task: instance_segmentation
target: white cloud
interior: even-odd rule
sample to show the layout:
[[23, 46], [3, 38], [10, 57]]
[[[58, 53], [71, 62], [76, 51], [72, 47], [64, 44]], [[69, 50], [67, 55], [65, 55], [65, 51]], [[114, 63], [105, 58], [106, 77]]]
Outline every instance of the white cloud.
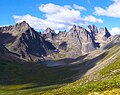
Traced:
[[49, 3], [50, 4], [43, 4], [39, 7], [40, 11], [45, 12], [47, 22], [48, 21], [59, 23], [67, 23], [65, 24], [70, 23], [72, 24], [75, 23], [75, 22], [81, 20], [79, 19], [80, 17], [80, 11], [74, 9], [70, 9], [70, 5], [68, 8], [68, 4], [66, 8], [66, 6], [61, 6]]
[[[100, 23], [104, 22], [100, 19], [96, 18], [93, 16], [81, 17], [81, 15], [80, 6], [77, 5], [78, 8], [79, 6], [79, 11], [77, 7], [76, 9], [68, 5], [62, 6], [57, 5], [50, 3], [47, 4], [43, 4], [39, 6], [39, 10], [44, 13], [45, 17], [45, 19], [43, 19], [36, 17], [32, 16], [29, 14], [23, 15], [25, 16], [20, 16], [14, 15], [13, 18], [14, 18], [16, 22], [20, 22], [24, 20], [30, 24], [30, 26], [31, 26], [36, 29], [44, 29], [48, 27], [49, 27], [55, 30], [61, 30], [70, 29], [68, 28], [74, 24], [83, 25], [86, 23], [91, 22], [96, 22]], [[81, 10], [85, 10], [83, 6], [83, 9], [81, 6]]]
[[90, 15], [88, 17], [87, 15], [84, 19], [87, 21], [92, 22], [96, 22], [103, 23], [103, 20], [95, 18], [94, 16]]
[[14, 15], [13, 18], [15, 19], [16, 23], [20, 22], [25, 21], [30, 24], [30, 26], [36, 29], [46, 29], [47, 27], [51, 27], [53, 29], [61, 29], [67, 27], [67, 24], [66, 26], [63, 24], [61, 24], [57, 23], [56, 25], [56, 23], [45, 20], [32, 16], [28, 14], [23, 16], [18, 16]]
[[104, 9], [100, 7], [95, 7], [95, 11], [94, 14], [100, 16], [100, 15], [105, 16], [115, 17], [120, 18], [120, 0], [113, 0], [113, 3], [106, 8]]
[[[65, 8], [51, 3], [47, 3], [49, 4], [41, 4], [43, 5], [39, 6], [39, 10], [48, 14], [52, 14], [59, 13], [62, 7], [62, 9]], [[65, 6], [66, 10], [67, 8]]]
[[81, 11], [84, 10], [86, 11], [87, 9], [85, 7], [74, 4], [74, 6], [73, 4], [74, 8]]
[[119, 34], [120, 34], [120, 28], [119, 27], [115, 27], [110, 30], [109, 31], [112, 35]]

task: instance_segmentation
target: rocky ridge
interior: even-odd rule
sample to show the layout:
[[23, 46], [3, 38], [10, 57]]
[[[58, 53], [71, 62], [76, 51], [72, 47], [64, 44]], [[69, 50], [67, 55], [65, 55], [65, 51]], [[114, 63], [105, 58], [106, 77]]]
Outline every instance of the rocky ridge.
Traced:
[[55, 57], [57, 53], [59, 58], [60, 57], [59, 54], [62, 55], [63, 58], [71, 58], [76, 57], [89, 53], [94, 50], [103, 46], [109, 41], [110, 37], [111, 36], [106, 27], [104, 28], [100, 28], [99, 32], [97, 28], [95, 25], [89, 25], [88, 27], [90, 30], [90, 32], [84, 28], [80, 26], [73, 25], [73, 27], [68, 31], [70, 32], [63, 31], [56, 34], [55, 31], [50, 28], [48, 28], [43, 32], [41, 32], [41, 33], [34, 30], [29, 24], [24, 21], [23, 22], [15, 24], [10, 26], [0, 27], [0, 43], [4, 45], [6, 49], [7, 49], [11, 52], [16, 54], [20, 56], [21, 59], [28, 61], [37, 61], [44, 60], [50, 58], [54, 59], [52, 55], [52, 54], [56, 54], [54, 55]]
[[17, 23], [17, 24], [13, 26], [3, 27], [0, 28], [0, 42], [10, 51], [19, 55], [21, 59], [24, 59], [28, 61], [28, 60], [31, 61], [36, 61], [41, 60], [42, 56], [46, 56], [50, 51], [50, 50], [54, 50], [56, 48], [52, 45], [53, 44], [49, 42], [44, 39], [39, 33], [29, 26], [29, 24], [24, 21], [20, 23]]
[[[99, 32], [97, 28], [95, 25], [89, 25], [88, 27], [90, 30], [90, 32], [84, 28], [80, 26], [73, 25], [73, 26], [69, 31], [69, 32], [64, 31], [60, 32], [57, 34], [55, 34], [54, 30], [50, 29], [47, 28], [43, 33], [41, 34], [43, 35], [47, 35], [44, 38], [47, 40], [51, 41], [55, 46], [61, 50], [67, 50], [66, 52], [62, 52], [62, 53], [66, 53], [67, 52], [68, 57], [74, 57], [76, 55], [82, 55], [90, 52], [105, 45], [107, 42], [108, 44], [108, 40], [111, 35], [108, 31], [106, 27], [104, 28], [100, 28]], [[50, 30], [48, 31], [47, 32], [46, 34], [46, 31], [47, 30]]]

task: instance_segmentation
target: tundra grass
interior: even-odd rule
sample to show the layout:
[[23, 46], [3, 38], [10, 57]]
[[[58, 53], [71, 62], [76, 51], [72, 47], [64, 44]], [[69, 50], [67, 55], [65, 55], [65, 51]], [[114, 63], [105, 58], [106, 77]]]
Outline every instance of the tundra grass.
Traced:
[[[113, 93], [115, 93], [115, 95], [119, 95], [120, 93], [120, 62], [119, 55], [115, 62], [110, 64], [99, 71], [94, 75], [92, 76], [94, 77], [93, 79], [89, 78], [90, 76], [84, 78], [75, 82], [71, 83], [72, 81], [72, 76], [78, 72], [75, 71], [70, 69], [74, 67], [74, 65], [69, 67], [65, 66], [57, 67], [48, 67], [44, 65], [33, 63], [20, 64], [18, 63], [12, 62], [8, 62], [4, 61], [0, 62], [0, 95], [88, 95], [101, 95], [99, 94], [108, 95], [114, 95]], [[119, 46], [113, 47], [115, 48], [110, 49], [108, 55], [105, 57], [106, 59], [120, 50]], [[115, 91], [117, 91], [117, 94], [116, 93]], [[107, 93], [108, 91], [108, 94], [104, 94]]]
[[[93, 80], [89, 80], [89, 78], [85, 78], [81, 80], [77, 81], [66, 86], [62, 87], [58, 89], [52, 90], [53, 91], [42, 92], [42, 94], [40, 95], [89, 95], [87, 94], [92, 95], [96, 95], [95, 93], [97, 93], [97, 95], [101, 95], [103, 93], [105, 93], [102, 95], [114, 95], [113, 93], [118, 93], [116, 94], [115, 95], [119, 95], [120, 93], [120, 70], [119, 72], [120, 68], [120, 60], [117, 60], [117, 61], [107, 66], [98, 72], [96, 76], [99, 74], [101, 76], [95, 78], [94, 76], [94, 79], [96, 80], [91, 79]], [[111, 75], [111, 72], [113, 72], [115, 73]], [[39, 93], [36, 93], [36, 95], [39, 95]], [[108, 92], [108, 94], [105, 94], [106, 93]], [[114, 92], [117, 91], [119, 92]], [[109, 80], [108, 78], [109, 76]]]
[[73, 71], [68, 67], [62, 67], [64, 66], [58, 67], [48, 67], [43, 64], [35, 63], [26, 63], [22, 64], [18, 63], [5, 61], [1, 61], [0, 64], [0, 95], [23, 95], [28, 93], [28, 95], [31, 93], [40, 91], [44, 91], [53, 89], [58, 88], [68, 83], [72, 82], [72, 77], [76, 72], [77, 71]]

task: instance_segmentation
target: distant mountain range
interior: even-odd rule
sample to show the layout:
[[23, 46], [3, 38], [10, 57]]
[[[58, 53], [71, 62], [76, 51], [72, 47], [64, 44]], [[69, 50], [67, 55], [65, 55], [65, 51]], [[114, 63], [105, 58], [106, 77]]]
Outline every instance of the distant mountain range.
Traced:
[[[49, 59], [54, 59], [52, 55], [56, 56], [60, 54], [62, 54], [64, 58], [72, 58], [85, 54], [89, 53], [92, 51], [102, 47], [111, 42], [114, 38], [109, 32], [106, 27], [98, 29], [97, 28], [95, 25], [88, 25], [89, 31], [84, 28], [80, 26], [73, 25], [73, 27], [68, 31], [70, 32], [62, 31], [57, 34], [56, 35], [55, 31], [49, 28], [48, 28], [43, 32], [38, 32], [33, 29], [29, 24], [24, 21], [23, 22], [8, 26], [2, 27], [0, 27], [0, 53], [8, 53], [13, 55], [18, 59], [16, 60], [21, 59], [25, 61], [41, 61]], [[61, 58], [61, 56], [57, 56], [60, 58]], [[118, 35], [117, 37], [119, 37]]]
[[120, 35], [112, 36], [109, 32], [106, 27], [98, 29], [95, 25], [88, 25], [88, 30], [80, 26], [75, 25], [68, 31], [61, 31], [57, 33], [50, 28], [48, 28], [42, 32], [38, 32], [33, 29], [29, 24], [24, 21], [11, 26], [0, 27], [0, 87], [1, 87], [0, 91], [0, 95], [40, 95], [97, 95], [102, 95], [100, 94], [107, 95], [112, 95], [114, 94], [119, 95], [120, 91], [119, 86], [120, 88]]

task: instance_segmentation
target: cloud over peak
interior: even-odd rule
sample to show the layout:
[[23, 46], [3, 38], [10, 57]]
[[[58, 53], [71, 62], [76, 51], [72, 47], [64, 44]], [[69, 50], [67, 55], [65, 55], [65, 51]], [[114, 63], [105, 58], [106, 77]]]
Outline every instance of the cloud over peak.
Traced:
[[81, 11], [86, 11], [87, 9], [81, 6], [74, 4], [73, 7], [69, 5], [62, 6], [53, 4], [54, 3], [49, 3], [47, 4], [43, 4], [39, 6], [39, 8], [40, 12], [44, 13], [45, 17], [45, 19], [37, 18], [39, 17], [32, 16], [29, 14], [23, 15], [25, 16], [20, 16], [14, 15], [13, 18], [14, 18], [16, 22], [20, 22], [24, 20], [30, 24], [30, 25], [36, 29], [44, 29], [48, 27], [52, 27], [50, 28], [57, 30], [70, 29], [68, 28], [74, 24], [83, 25], [90, 22], [94, 22], [103, 23], [103, 20], [95, 17], [91, 15], [86, 16], [82, 17], [81, 16]]

